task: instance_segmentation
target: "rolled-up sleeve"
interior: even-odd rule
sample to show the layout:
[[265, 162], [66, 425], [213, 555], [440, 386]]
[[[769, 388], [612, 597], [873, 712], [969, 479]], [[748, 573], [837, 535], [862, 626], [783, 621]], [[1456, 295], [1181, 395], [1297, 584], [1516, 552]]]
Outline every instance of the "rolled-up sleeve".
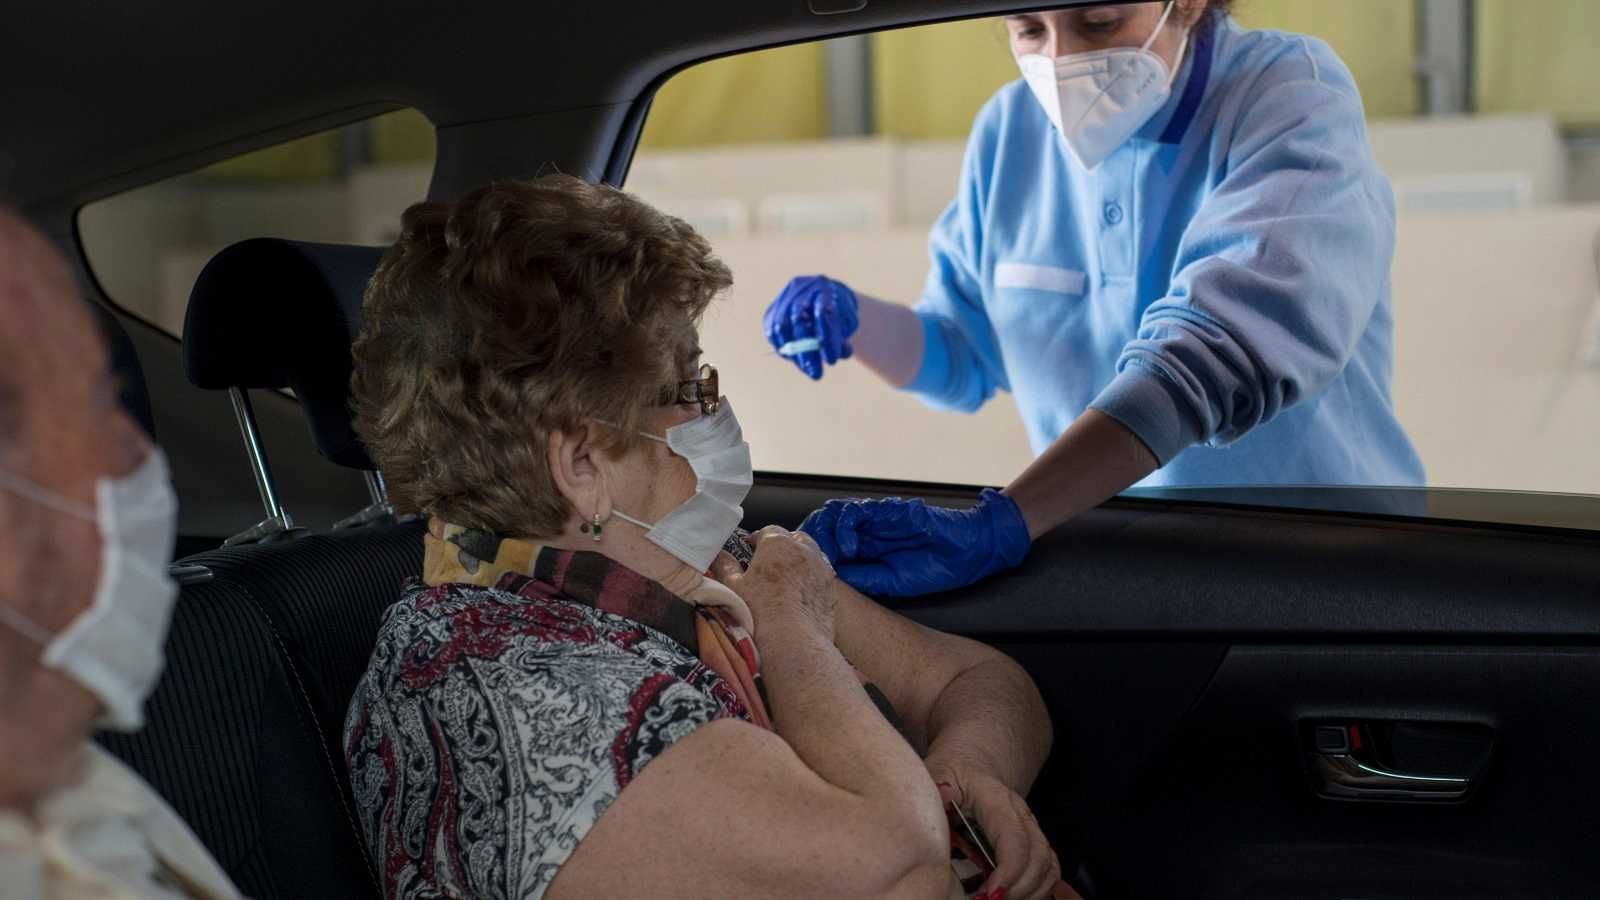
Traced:
[[1393, 197], [1371, 158], [1362, 106], [1353, 86], [1338, 87], [1317, 79], [1278, 83], [1247, 100], [1228, 153], [1226, 173], [1191, 223], [1181, 242], [1169, 295], [1145, 310], [1135, 339], [1123, 349], [1116, 376], [1091, 405], [1129, 427], [1164, 465], [1193, 443], [1226, 446], [1328, 386], [1350, 361], [1379, 301], [1387, 295], [1395, 232]]

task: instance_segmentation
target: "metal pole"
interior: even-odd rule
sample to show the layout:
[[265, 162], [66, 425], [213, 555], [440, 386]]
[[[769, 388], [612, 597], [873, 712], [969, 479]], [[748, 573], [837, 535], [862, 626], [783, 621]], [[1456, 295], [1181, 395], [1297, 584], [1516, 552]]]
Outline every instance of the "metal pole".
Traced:
[[268, 519], [283, 519], [282, 511], [274, 490], [273, 481], [257, 427], [251, 403], [245, 390], [236, 387], [229, 389], [229, 395], [244, 438], [247, 453], [260, 495]]
[[1475, 54], [1473, 0], [1416, 0], [1418, 23], [1418, 55], [1416, 70], [1422, 86], [1423, 111], [1430, 115], [1464, 114], [1473, 111], [1474, 58]]
[[824, 44], [827, 75], [827, 116], [830, 136], [866, 136], [872, 134], [874, 126], [872, 58], [870, 35], [857, 35], [830, 40]]
[[376, 505], [385, 505], [389, 502], [386, 483], [381, 473], [375, 470], [366, 470], [364, 476], [372, 502]]

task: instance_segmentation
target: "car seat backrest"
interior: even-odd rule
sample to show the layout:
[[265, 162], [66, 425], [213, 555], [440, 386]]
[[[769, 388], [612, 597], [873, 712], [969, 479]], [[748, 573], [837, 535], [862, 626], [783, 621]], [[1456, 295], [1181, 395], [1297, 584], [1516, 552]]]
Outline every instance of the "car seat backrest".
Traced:
[[[145, 778], [192, 828], [244, 894], [261, 900], [307, 897], [375, 898], [380, 895], [341, 802], [342, 784], [318, 747], [324, 742], [304, 695], [304, 681], [261, 607], [242, 586], [226, 579], [185, 587], [173, 615], [164, 676], [146, 705], [147, 726], [136, 734], [99, 734], [98, 741]], [[262, 551], [273, 544], [242, 551]]]
[[[378, 897], [377, 871], [359, 831], [341, 744], [346, 708], [374, 647], [380, 616], [398, 597], [402, 580], [421, 574], [423, 524], [389, 520], [319, 536], [287, 531], [277, 541], [226, 546], [181, 560], [187, 575], [168, 647], [168, 670], [150, 703], [150, 725], [138, 735], [102, 737], [103, 743], [145, 775], [186, 818], [245, 892], [261, 900], [280, 897]], [[348, 411], [350, 345], [359, 327], [361, 297], [382, 250], [258, 240], [228, 247], [208, 264], [192, 295], [184, 342], [186, 372], [198, 386], [243, 394], [245, 390], [292, 388], [304, 406], [318, 450], [336, 464], [362, 469], [372, 465], [351, 426]], [[271, 479], [263, 457], [256, 477]]]

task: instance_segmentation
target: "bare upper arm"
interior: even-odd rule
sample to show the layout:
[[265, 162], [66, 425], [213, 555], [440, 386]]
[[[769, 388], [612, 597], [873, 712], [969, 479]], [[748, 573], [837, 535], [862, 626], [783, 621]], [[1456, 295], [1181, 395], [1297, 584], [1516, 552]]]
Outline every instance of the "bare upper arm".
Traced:
[[961, 673], [977, 665], [998, 660], [1011, 662], [1005, 655], [978, 642], [926, 628], [862, 595], [840, 580], [835, 584], [839, 594], [835, 617], [835, 643], [843, 654], [884, 692], [904, 722], [920, 752], [926, 752], [929, 715], [943, 690]]
[[808, 896], [921, 898], [947, 896], [950, 876], [942, 857], [948, 835], [907, 835], [863, 799], [823, 780], [776, 734], [737, 720], [721, 720], [703, 725], [671, 746], [621, 792], [560, 869], [547, 894], [554, 900], [601, 896], [702, 897], [709, 896], [772, 897]]

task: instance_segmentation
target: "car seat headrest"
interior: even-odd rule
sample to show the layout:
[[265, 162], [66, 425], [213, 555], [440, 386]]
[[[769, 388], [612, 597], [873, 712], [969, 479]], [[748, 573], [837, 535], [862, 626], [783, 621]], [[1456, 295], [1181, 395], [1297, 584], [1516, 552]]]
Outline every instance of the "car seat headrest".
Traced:
[[190, 382], [203, 389], [291, 389], [303, 404], [317, 449], [332, 462], [351, 469], [376, 469], [353, 429], [350, 408], [351, 347], [361, 327], [363, 295], [385, 248], [312, 243], [263, 238], [239, 242], [221, 251], [202, 269], [191, 294], [184, 327], [183, 348], [185, 370]]

